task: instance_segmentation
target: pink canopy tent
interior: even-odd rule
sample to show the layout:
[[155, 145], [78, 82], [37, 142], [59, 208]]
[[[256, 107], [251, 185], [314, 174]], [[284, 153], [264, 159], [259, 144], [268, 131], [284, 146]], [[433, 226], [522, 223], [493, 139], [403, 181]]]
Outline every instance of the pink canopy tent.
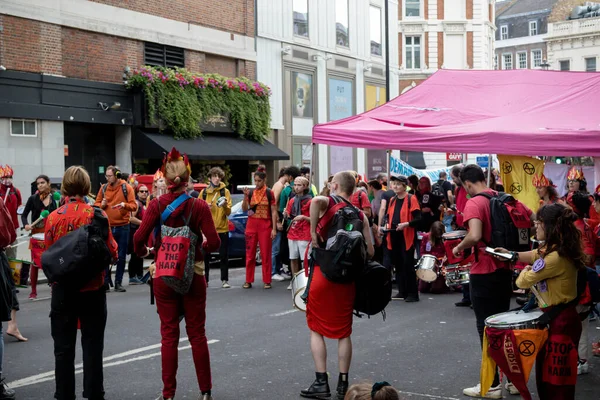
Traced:
[[524, 155], [600, 156], [600, 73], [542, 71], [538, 70], [474, 71], [440, 70], [423, 83], [406, 93], [377, 108], [359, 115], [315, 126], [313, 130], [313, 143], [375, 149], [400, 149], [406, 151], [419, 151]]

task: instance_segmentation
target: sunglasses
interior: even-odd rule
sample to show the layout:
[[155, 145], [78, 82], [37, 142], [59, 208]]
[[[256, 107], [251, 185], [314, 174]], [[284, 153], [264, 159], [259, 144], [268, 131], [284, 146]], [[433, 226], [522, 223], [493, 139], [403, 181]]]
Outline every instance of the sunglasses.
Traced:
[[148, 190], [140, 190], [139, 193], [148, 193]]

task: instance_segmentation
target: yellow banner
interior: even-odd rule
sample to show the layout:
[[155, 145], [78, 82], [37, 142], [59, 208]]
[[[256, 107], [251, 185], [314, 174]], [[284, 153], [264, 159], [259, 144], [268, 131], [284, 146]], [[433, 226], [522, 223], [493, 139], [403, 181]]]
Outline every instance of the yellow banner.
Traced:
[[515, 156], [499, 155], [500, 171], [505, 192], [510, 194], [530, 208], [533, 212], [537, 212], [539, 205], [539, 199], [532, 181], [535, 174], [540, 175], [544, 172], [544, 162], [534, 158], [523, 156]]

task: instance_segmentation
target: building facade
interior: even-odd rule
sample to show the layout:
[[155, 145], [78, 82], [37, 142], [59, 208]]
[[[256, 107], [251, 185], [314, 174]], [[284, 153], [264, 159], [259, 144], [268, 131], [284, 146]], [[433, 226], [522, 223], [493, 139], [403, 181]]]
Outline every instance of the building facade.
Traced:
[[548, 48], [548, 63], [550, 69], [565, 71], [580, 71], [597, 72], [600, 54], [600, 3], [561, 0], [551, 15], [546, 41]]
[[[292, 155], [292, 164], [310, 167], [313, 156], [311, 143], [312, 127], [316, 124], [343, 118], [369, 110], [385, 102], [385, 67], [384, 0], [333, 0], [329, 1], [311, 0], [257, 0], [257, 78], [271, 87], [272, 127], [277, 132], [275, 142], [281, 149]], [[329, 175], [339, 171], [351, 169], [373, 176], [386, 170], [386, 152], [319, 145], [314, 156], [315, 177], [319, 185], [323, 184]], [[398, 58], [397, 27], [398, 1], [389, 0], [390, 52], [390, 67], [393, 73], [390, 77], [390, 98], [398, 96]]]
[[[399, 52], [398, 56], [399, 72], [399, 92], [404, 93], [422, 82], [439, 69], [493, 69], [493, 46], [495, 26], [494, 0], [400, 0], [398, 10], [398, 34]], [[427, 168], [445, 167], [455, 162], [444, 153], [432, 153], [424, 152], [424, 163]], [[411, 163], [411, 154], [404, 155], [400, 156]]]
[[244, 76], [256, 80], [255, 2], [251, 0], [235, 0], [203, 2], [184, 0], [174, 3], [157, 0], [135, 0], [124, 2], [116, 0], [3, 0], [0, 4], [0, 93], [0, 163], [12, 165], [15, 171], [15, 183], [28, 196], [31, 183], [40, 172], [53, 177], [61, 177], [65, 169], [74, 164], [84, 165], [91, 174], [94, 193], [103, 180], [106, 165], [118, 163], [124, 172], [132, 172], [136, 150], [132, 145], [136, 130], [136, 110], [140, 108], [135, 99], [124, 87], [125, 72], [147, 65], [170, 67], [184, 67], [195, 73], [216, 73], [229, 77]]
[[524, 0], [512, 1], [508, 0], [496, 3], [496, 24], [497, 28], [496, 35], [494, 64], [496, 69], [502, 70], [515, 69], [537, 69], [545, 67], [545, 62], [548, 58], [546, 40], [548, 33], [548, 19], [554, 7], [560, 0]]

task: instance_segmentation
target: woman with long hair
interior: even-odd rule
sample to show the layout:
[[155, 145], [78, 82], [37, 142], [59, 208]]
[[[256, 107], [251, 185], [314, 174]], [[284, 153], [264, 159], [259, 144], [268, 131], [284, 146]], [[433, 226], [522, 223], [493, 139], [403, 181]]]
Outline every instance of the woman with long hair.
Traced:
[[[433, 255], [440, 260], [444, 258], [446, 254], [442, 238], [445, 231], [445, 227], [441, 221], [436, 221], [431, 226], [429, 232], [424, 234], [420, 246], [420, 252], [421, 256], [426, 255]], [[432, 293], [437, 294], [446, 292], [447, 288], [444, 276], [440, 273], [437, 279], [432, 282], [426, 282], [419, 279], [419, 292], [424, 293]]]
[[[545, 313], [550, 313], [549, 332], [548, 340], [537, 355], [536, 368], [537, 387], [540, 399], [574, 399], [578, 363], [577, 350], [582, 330], [582, 325], [576, 309], [578, 294], [578, 273], [585, 268], [585, 259], [581, 243], [581, 233], [574, 224], [578, 217], [571, 209], [561, 204], [550, 204], [542, 207], [537, 214], [536, 233], [538, 240], [544, 241], [544, 245], [536, 250], [521, 253], [511, 252], [513, 262], [520, 261], [529, 264], [518, 277], [516, 283], [519, 288], [526, 289], [534, 287], [539, 307]], [[556, 348], [566, 350], [558, 356]], [[497, 251], [509, 253], [506, 249], [497, 249]]]
[[559, 196], [556, 189], [556, 185], [550, 180], [542, 173], [541, 176], [534, 175], [532, 182], [540, 199], [540, 207], [546, 205], [553, 204], [559, 201]]
[[[180, 335], [180, 314], [184, 315], [187, 334], [191, 345], [197, 380], [201, 394], [201, 400], [210, 400], [212, 387], [209, 349], [205, 332], [206, 310], [206, 281], [204, 275], [205, 264], [203, 258], [203, 252], [210, 253], [218, 249], [220, 245], [220, 240], [215, 228], [210, 209], [206, 202], [194, 199], [185, 192], [191, 171], [188, 159], [173, 148], [163, 161], [163, 171], [169, 191], [151, 202], [145, 213], [140, 226], [134, 236], [134, 250], [141, 258], [149, 255], [149, 250], [146, 246], [149, 237], [160, 223], [172, 228], [187, 227], [199, 238], [206, 237], [204, 242], [198, 240], [194, 253], [194, 275], [189, 291], [185, 294], [178, 293], [160, 277], [152, 279], [158, 314], [161, 322], [161, 347], [163, 388], [160, 400], [173, 400], [176, 390], [176, 377], [178, 365], [178, 347]], [[155, 237], [154, 248], [161, 249], [161, 234], [159, 229]], [[161, 215], [168, 208], [172, 210], [169, 216], [163, 222]], [[181, 197], [183, 201], [176, 207], [169, 207], [174, 203]], [[154, 276], [154, 263], [149, 272]]]
[[256, 263], [256, 254], [257, 246], [260, 245], [260, 249], [262, 260], [262, 273], [264, 289], [271, 289], [272, 269], [272, 243], [277, 234], [278, 209], [276, 205], [276, 199], [271, 189], [267, 187], [267, 177], [265, 168], [259, 168], [254, 175], [255, 188], [251, 191], [248, 187], [244, 189], [244, 196], [242, 204], [242, 210], [248, 213], [248, 219], [245, 232], [246, 244], [246, 280], [243, 286], [244, 289], [251, 289], [254, 278]]
[[[41, 215], [44, 210], [50, 213], [57, 209], [57, 204], [53, 197], [50, 185], [50, 179], [45, 175], [39, 175], [36, 179], [37, 192], [30, 197], [27, 202], [21, 218], [23, 223], [24, 229], [33, 235], [44, 233], [45, 219], [33, 226], [28, 223], [28, 217], [31, 212], [31, 222], [36, 221]], [[38, 273], [41, 266], [41, 252], [39, 247], [40, 243], [34, 242], [30, 242], [30, 249], [32, 252], [32, 259], [34, 262], [30, 268], [31, 292], [29, 296], [30, 299], [37, 299], [37, 289]], [[38, 246], [34, 249], [32, 246]]]
[[[74, 365], [78, 324], [81, 330], [81, 343], [83, 350], [84, 386], [84, 397], [91, 399], [104, 399], [103, 372], [103, 361], [104, 338], [107, 316], [106, 292], [103, 287], [105, 275], [104, 269], [79, 290], [62, 283], [53, 283], [52, 288], [51, 309], [50, 313], [51, 323], [51, 332], [54, 343], [55, 365], [55, 390], [54, 399], [67, 400], [75, 399], [75, 370]], [[70, 200], [48, 216], [45, 225], [45, 245], [48, 249], [59, 239], [83, 226], [92, 224], [94, 217], [94, 208], [83, 200], [91, 191], [91, 181], [87, 172], [82, 166], [73, 166], [66, 169], [62, 182], [62, 194]], [[108, 229], [107, 245], [114, 259], [118, 258], [117, 245], [110, 229]], [[101, 211], [104, 218], [108, 219], [107, 215]]]

